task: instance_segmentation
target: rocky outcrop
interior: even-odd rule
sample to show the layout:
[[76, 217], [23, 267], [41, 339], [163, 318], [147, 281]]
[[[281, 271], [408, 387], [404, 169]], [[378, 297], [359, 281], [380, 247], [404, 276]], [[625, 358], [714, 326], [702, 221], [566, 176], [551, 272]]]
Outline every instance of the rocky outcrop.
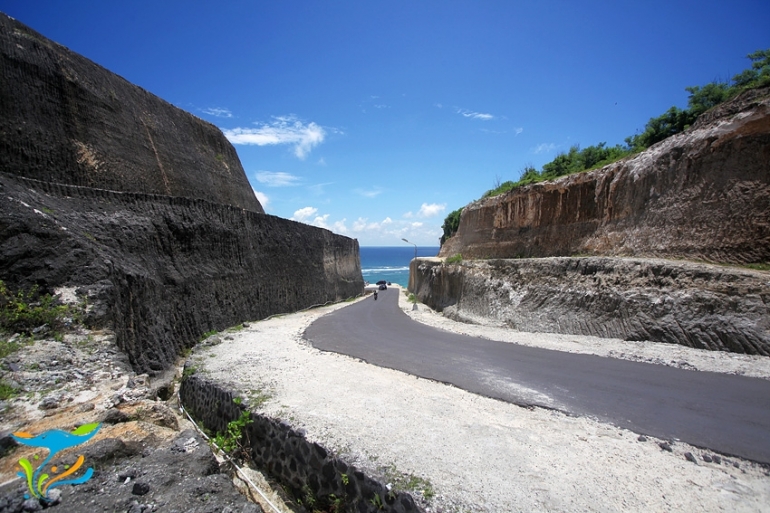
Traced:
[[457, 233], [441, 247], [441, 257], [460, 253], [465, 258], [510, 258], [589, 255], [676, 258], [735, 263], [770, 262], [770, 87], [747, 92], [701, 116], [691, 129], [671, 137], [634, 156], [597, 170], [515, 189], [505, 194], [477, 201], [464, 208]]
[[685, 345], [690, 347], [770, 356], [770, 278], [767, 273], [720, 266], [650, 259], [590, 258], [513, 259], [465, 261], [447, 265], [440, 259], [417, 259], [411, 263], [411, 289], [422, 302], [457, 320], [482, 324], [491, 323], [521, 331], [592, 335], [630, 340], [647, 340]]
[[204, 332], [354, 296], [364, 290], [357, 241], [317, 228], [264, 214], [251, 189], [234, 150], [218, 129], [172, 106], [3, 15], [0, 15], [0, 101], [0, 278], [16, 288], [37, 285], [49, 293], [62, 286], [74, 287], [88, 305], [88, 324], [113, 327], [118, 344], [138, 372], [157, 373], [170, 367], [183, 349], [195, 343]]
[[218, 128], [172, 105], [89, 60], [48, 39], [0, 12], [0, 144], [0, 170], [10, 174], [44, 181], [118, 191], [194, 198], [243, 208], [257, 212], [264, 212], [251, 188], [235, 151]]

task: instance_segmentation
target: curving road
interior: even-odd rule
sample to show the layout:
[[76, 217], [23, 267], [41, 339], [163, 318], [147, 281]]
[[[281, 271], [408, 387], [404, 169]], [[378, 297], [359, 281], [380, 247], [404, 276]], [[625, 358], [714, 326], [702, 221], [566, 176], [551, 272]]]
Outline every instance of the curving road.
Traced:
[[664, 439], [674, 439], [722, 453], [770, 464], [770, 380], [688, 370], [589, 355], [574, 354], [493, 341], [445, 332], [413, 321], [398, 308], [398, 288], [380, 292], [378, 300], [367, 298], [319, 318], [306, 329], [305, 338], [316, 348], [352, 356], [376, 365], [451, 384], [470, 392], [524, 406], [533, 405], [556, 409], [570, 414], [593, 417], [636, 432]]

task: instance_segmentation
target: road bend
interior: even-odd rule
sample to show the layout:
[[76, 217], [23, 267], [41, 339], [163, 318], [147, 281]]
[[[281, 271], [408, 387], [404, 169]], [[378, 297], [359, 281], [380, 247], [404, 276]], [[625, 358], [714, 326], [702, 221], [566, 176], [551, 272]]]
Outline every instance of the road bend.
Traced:
[[639, 433], [667, 440], [679, 440], [698, 447], [763, 463], [770, 464], [770, 380], [681, 369], [658, 365], [536, 348], [450, 333], [413, 321], [398, 306], [399, 288], [380, 292], [378, 301], [370, 297], [319, 318], [306, 329], [305, 338], [316, 348], [361, 359], [369, 363], [456, 386], [470, 392], [519, 405], [551, 408], [573, 415], [591, 417]]

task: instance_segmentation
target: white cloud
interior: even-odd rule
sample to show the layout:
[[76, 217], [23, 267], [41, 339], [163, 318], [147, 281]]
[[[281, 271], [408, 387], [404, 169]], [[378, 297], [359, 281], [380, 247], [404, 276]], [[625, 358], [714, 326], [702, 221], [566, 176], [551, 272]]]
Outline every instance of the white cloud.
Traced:
[[308, 206], [300, 209], [294, 212], [294, 213], [290, 219], [295, 221], [302, 222], [306, 222], [307, 219], [313, 216], [318, 212], [317, 208], [312, 207]]
[[554, 151], [557, 147], [558, 146], [553, 143], [543, 143], [535, 147], [533, 151], [537, 154], [547, 152]]
[[417, 215], [420, 217], [426, 217], [424, 218], [434, 217], [438, 215], [443, 212], [446, 208], [446, 204], [431, 204], [423, 203]]
[[272, 123], [256, 123], [258, 128], [244, 128], [224, 129], [223, 132], [227, 139], [233, 144], [255, 145], [259, 146], [288, 144], [293, 145], [295, 155], [303, 161], [313, 148], [323, 142], [326, 135], [324, 128], [312, 122], [306, 124], [292, 116], [275, 117]]
[[363, 218], [359, 217], [356, 221], [354, 221], [352, 229], [356, 232], [360, 232], [364, 230], [365, 230], [367, 223], [367, 218]]
[[217, 117], [226, 118], [233, 118], [232, 112], [228, 109], [224, 108], [206, 108], [204, 109], [199, 109], [202, 113]]
[[513, 131], [515, 131], [515, 135], [519, 135], [520, 134], [524, 131], [523, 127], [518, 127]]
[[477, 112], [469, 111], [465, 109], [457, 109], [457, 113], [465, 117], [469, 118], [482, 120], [486, 121], [494, 119], [495, 117], [494, 115], [487, 113], [481, 113]]
[[265, 194], [255, 189], [253, 189], [253, 191], [258, 200], [262, 206], [265, 210], [270, 201], [268, 196]]
[[330, 229], [327, 223], [328, 217], [329, 219], [329, 214], [325, 214], [322, 216], [317, 216], [312, 220], [310, 224], [314, 226], [326, 229]]
[[355, 189], [354, 192], [359, 195], [369, 198], [374, 198], [381, 194], [383, 192], [382, 189], [378, 188], [374, 188], [369, 190], [359, 189]]
[[283, 172], [258, 171], [255, 175], [258, 182], [262, 183], [269, 187], [277, 187], [294, 186], [298, 185], [301, 180], [299, 177]]

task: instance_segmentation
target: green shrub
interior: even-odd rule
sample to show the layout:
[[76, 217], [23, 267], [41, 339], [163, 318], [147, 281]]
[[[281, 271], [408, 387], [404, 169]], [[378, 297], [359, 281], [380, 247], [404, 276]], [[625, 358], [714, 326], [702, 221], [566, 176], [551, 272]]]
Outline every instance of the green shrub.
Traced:
[[0, 280], [0, 331], [11, 333], [19, 333], [33, 336], [34, 329], [46, 325], [55, 333], [66, 327], [66, 318], [76, 318], [78, 313], [67, 304], [59, 304], [57, 300], [49, 294], [40, 294], [36, 285], [26, 292], [20, 290], [14, 293], [9, 290], [4, 282]]
[[462, 255], [459, 253], [449, 257], [445, 260], [445, 263], [449, 264], [453, 264], [462, 262]]

